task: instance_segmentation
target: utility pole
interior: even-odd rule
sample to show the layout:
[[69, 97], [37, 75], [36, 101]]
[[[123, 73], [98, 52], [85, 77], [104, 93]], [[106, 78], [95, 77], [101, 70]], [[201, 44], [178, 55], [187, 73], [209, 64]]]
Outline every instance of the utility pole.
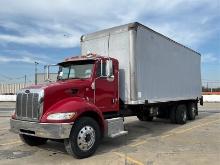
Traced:
[[37, 85], [37, 66], [39, 63], [35, 61], [35, 85]]
[[208, 85], [208, 81], [207, 83], [207, 92], [209, 92], [209, 90], [208, 87], [209, 89]]
[[24, 76], [25, 80], [25, 88], [26, 86], [27, 76], [26, 75]]

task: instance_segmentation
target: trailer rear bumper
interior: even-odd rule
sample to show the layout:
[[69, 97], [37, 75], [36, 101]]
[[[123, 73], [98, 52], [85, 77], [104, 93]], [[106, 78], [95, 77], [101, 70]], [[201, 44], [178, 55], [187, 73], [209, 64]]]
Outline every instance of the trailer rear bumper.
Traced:
[[73, 123], [41, 123], [26, 121], [11, 119], [10, 118], [10, 123], [11, 129], [9, 130], [15, 133], [22, 134], [39, 137], [53, 139], [62, 139], [69, 138], [70, 133], [72, 126]]

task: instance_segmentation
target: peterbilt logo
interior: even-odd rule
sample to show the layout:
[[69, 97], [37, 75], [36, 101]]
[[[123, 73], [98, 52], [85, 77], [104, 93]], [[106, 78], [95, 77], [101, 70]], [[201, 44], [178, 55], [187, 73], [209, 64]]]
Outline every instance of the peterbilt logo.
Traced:
[[25, 90], [25, 93], [28, 94], [30, 93], [30, 90]]

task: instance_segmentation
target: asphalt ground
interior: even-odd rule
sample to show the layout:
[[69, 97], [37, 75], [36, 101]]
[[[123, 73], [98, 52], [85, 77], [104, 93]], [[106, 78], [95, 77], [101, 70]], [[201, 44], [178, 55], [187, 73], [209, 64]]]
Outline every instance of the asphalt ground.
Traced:
[[0, 164], [12, 165], [37, 164], [49, 164], [58, 165], [62, 164], [66, 165], [71, 164], [84, 164], [88, 165], [91, 164], [110, 165], [115, 164], [122, 165], [120, 164], [153, 165], [159, 164], [166, 165], [170, 165], [174, 164], [181, 165], [219, 165], [220, 159], [220, 103], [205, 103], [204, 107], [199, 107], [199, 115], [195, 121], [189, 121], [184, 125], [171, 124], [168, 120], [156, 119], [152, 122], [141, 122], [135, 117], [129, 117], [125, 119], [125, 126], [129, 133], [125, 136], [114, 139], [103, 139], [96, 153], [91, 157], [79, 160], [74, 158], [67, 154], [62, 143], [50, 141], [46, 144], [38, 147], [32, 147], [22, 143], [17, 134], [9, 132], [9, 120], [14, 108], [14, 103], [2, 103], [8, 105], [2, 105], [0, 102]]

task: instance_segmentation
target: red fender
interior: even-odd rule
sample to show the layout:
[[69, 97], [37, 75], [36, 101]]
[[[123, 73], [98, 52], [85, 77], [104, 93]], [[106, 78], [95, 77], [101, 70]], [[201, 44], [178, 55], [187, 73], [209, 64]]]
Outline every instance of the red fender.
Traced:
[[[103, 117], [102, 112], [93, 104], [79, 97], [70, 97], [62, 100], [61, 100], [53, 105], [47, 110], [44, 113], [40, 121], [43, 123], [73, 123], [79, 118], [85, 115], [90, 114], [94, 114], [98, 117], [97, 119], [99, 123], [102, 130], [103, 132], [105, 129], [105, 121]], [[48, 115], [55, 113], [61, 113], [64, 112], [76, 112], [76, 114], [72, 119], [68, 120], [47, 120]]]

